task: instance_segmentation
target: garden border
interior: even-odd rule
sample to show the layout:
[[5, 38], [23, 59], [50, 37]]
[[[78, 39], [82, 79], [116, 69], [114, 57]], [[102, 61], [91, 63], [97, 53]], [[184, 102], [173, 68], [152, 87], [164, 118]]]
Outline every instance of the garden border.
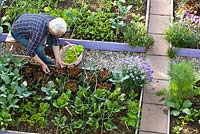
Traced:
[[[137, 122], [135, 132], [134, 134], [139, 134], [139, 130], [140, 130], [139, 126], [141, 119], [140, 121], [141, 116], [141, 112], [143, 100], [144, 89], [142, 89], [140, 94], [139, 105], [138, 115], [137, 116], [139, 120]], [[38, 133], [33, 133], [25, 132], [17, 131], [13, 131], [9, 130], [3, 131], [0, 130], [0, 134], [40, 134]], [[38, 63], [34, 63], [32, 64], [36, 64]]]
[[[174, 51], [176, 52], [176, 56], [186, 57], [199, 58], [200, 58], [200, 49], [185, 48], [183, 48], [173, 47], [171, 43], [170, 44], [170, 48]], [[174, 15], [173, 17], [174, 3], [173, 4], [174, 0], [171, 0], [171, 25], [173, 21], [173, 19]]]
[[[71, 39], [59, 38], [62, 45], [65, 41], [72, 43], [73, 44], [79, 44], [84, 46], [85, 48], [93, 50], [99, 50], [116, 51], [124, 51], [138, 53], [145, 53], [147, 49], [146, 47], [141, 47], [139, 46], [133, 47], [127, 44], [128, 43], [113, 42], [95, 41], [89, 40]], [[16, 42], [11, 36], [9, 33], [4, 33], [0, 34], [0, 42]], [[149, 20], [150, 4], [150, 0], [147, 0], [146, 11], [146, 17], [145, 26], [148, 33]]]

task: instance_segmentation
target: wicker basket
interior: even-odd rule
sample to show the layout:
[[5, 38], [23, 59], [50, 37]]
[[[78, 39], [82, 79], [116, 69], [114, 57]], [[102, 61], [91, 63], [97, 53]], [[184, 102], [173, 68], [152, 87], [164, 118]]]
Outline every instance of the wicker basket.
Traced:
[[[77, 45], [73, 44], [69, 44], [67, 45], [62, 47], [60, 51], [60, 55], [62, 60], [64, 61], [65, 56], [68, 49]], [[65, 63], [65, 62], [63, 63], [67, 66], [72, 66], [77, 65], [82, 61], [83, 53], [83, 51], [79, 56], [74, 62], [70, 63]]]

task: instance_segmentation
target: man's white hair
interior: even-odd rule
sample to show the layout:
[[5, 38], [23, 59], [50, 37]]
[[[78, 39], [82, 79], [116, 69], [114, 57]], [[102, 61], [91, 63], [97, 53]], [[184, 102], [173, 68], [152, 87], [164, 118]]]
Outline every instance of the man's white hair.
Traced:
[[60, 18], [56, 18], [50, 21], [49, 22], [49, 28], [55, 33], [59, 32], [57, 31], [62, 31], [64, 34], [66, 31], [67, 26], [65, 21], [63, 20], [65, 19]]

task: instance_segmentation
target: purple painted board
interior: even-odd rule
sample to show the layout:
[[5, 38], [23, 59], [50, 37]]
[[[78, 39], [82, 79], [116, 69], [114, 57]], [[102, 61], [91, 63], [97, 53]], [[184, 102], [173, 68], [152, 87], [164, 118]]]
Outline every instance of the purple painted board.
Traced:
[[2, 42], [6, 40], [7, 36], [7, 34], [6, 33], [2, 33], [1, 35], [0, 33], [0, 42]]
[[[72, 39], [68, 39], [60, 38], [61, 45], [62, 43], [63, 45], [65, 41], [67, 41], [73, 44], [78, 44], [82, 45], [86, 48], [94, 50], [100, 50], [117, 51], [122, 51], [135, 52], [135, 53], [137, 52], [144, 53], [146, 52], [146, 48], [144, 47], [132, 47], [127, 44], [127, 43], [111, 42], [96, 41], [86, 40]], [[0, 35], [0, 41], [5, 41], [7, 36], [7, 34], [5, 33], [1, 34]]]
[[9, 132], [5, 131], [5, 132], [0, 131], [0, 134], [17, 134], [13, 132]]
[[175, 52], [176, 50], [176, 55], [179, 56], [184, 56], [189, 57], [200, 58], [200, 49], [196, 49], [184, 48], [172, 48]]
[[65, 39], [61, 38], [60, 41], [63, 45], [65, 41], [69, 42], [73, 44], [77, 44], [82, 45], [86, 48], [94, 50], [101, 50], [118, 51], [124, 51], [135, 52], [139, 52], [143, 53], [146, 52], [146, 48], [144, 47], [132, 47], [127, 44], [127, 43], [111, 42], [94, 41], [88, 40], [71, 39]]

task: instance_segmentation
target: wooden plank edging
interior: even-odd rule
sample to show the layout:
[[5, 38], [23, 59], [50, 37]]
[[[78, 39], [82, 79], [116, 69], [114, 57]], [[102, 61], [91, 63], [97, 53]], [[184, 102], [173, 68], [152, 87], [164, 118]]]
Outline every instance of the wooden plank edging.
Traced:
[[[93, 50], [99, 50], [116, 51], [123, 51], [139, 53], [144, 53], [146, 52], [146, 48], [144, 47], [133, 47], [127, 44], [128, 43], [112, 42], [96, 41], [88, 40], [72, 39], [59, 38], [62, 45], [66, 43], [64, 42], [69, 42], [73, 44], [79, 44], [84, 46], [85, 48]], [[0, 42], [6, 42], [7, 37], [10, 38], [11, 42], [13, 42], [13, 38], [12, 40], [10, 36], [9, 37], [7, 33], [2, 33], [4, 34], [0, 34]]]

